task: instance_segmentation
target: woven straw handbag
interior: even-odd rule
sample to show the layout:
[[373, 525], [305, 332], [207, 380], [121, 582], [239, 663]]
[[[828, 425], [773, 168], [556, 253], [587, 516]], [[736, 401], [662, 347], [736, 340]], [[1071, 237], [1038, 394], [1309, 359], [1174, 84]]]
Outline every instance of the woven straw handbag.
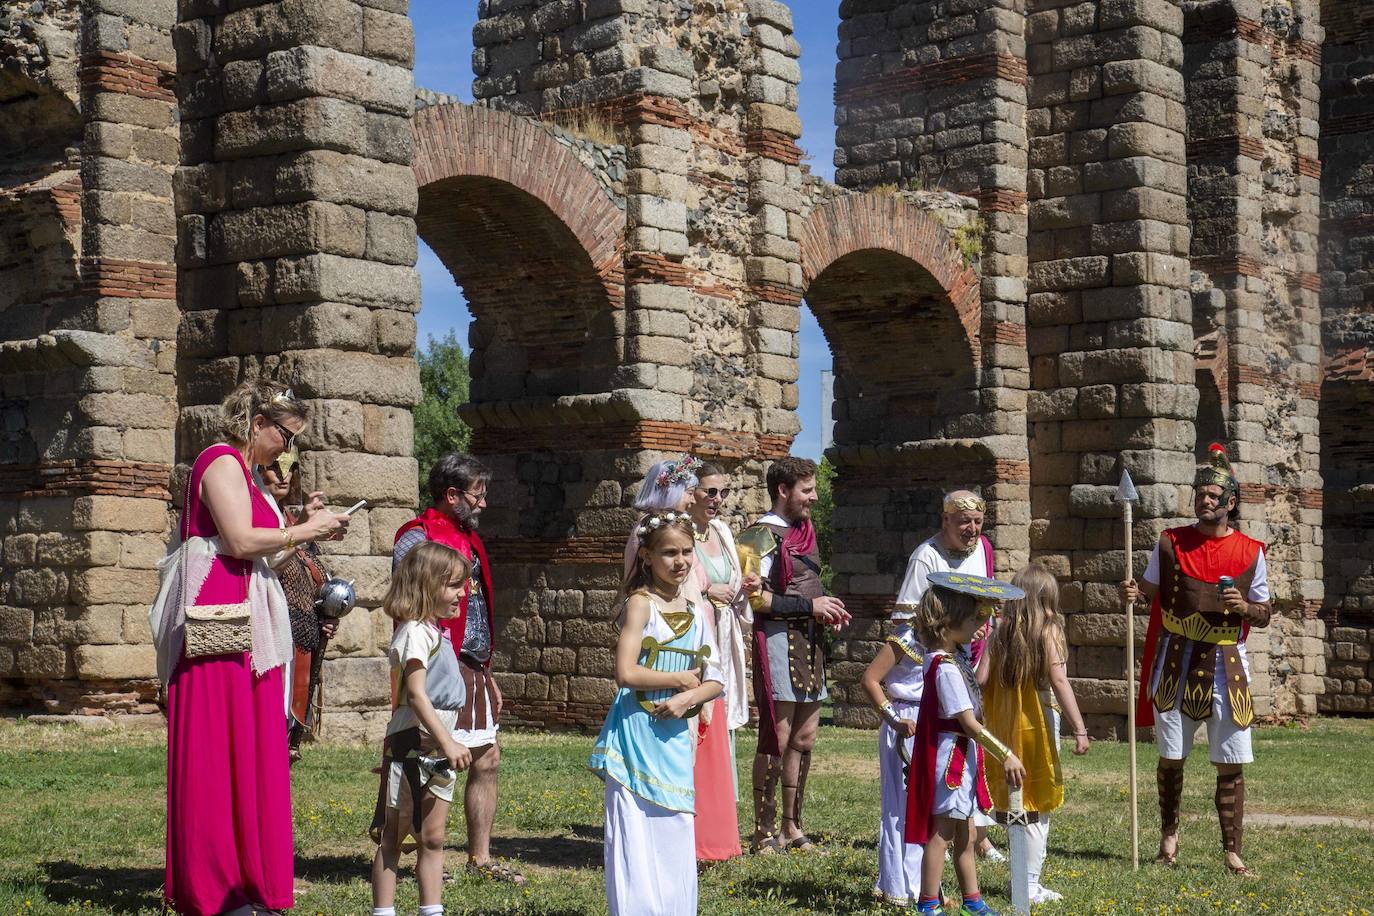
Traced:
[[[184, 593], [184, 570], [185, 546], [189, 529], [183, 528], [182, 555], [183, 565], [178, 591], [178, 602], [185, 610], [185, 656], [192, 658], [250, 652], [252, 647], [249, 600], [227, 604], [186, 605]], [[190, 476], [188, 475], [186, 498], [183, 504], [189, 517]], [[245, 596], [248, 592], [250, 573], [245, 571]]]
[[186, 606], [185, 655], [190, 658], [251, 652], [250, 604], [247, 600], [239, 603]]

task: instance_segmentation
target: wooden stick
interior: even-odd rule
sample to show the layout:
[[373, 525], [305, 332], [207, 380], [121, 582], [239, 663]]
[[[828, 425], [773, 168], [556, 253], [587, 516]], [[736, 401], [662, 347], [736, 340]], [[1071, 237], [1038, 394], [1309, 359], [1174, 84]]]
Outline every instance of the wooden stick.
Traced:
[[[1133, 870], [1139, 871], [1139, 825], [1138, 821], [1137, 756], [1134, 668], [1135, 641], [1134, 636], [1134, 602], [1126, 602], [1126, 641], [1125, 668], [1127, 688], [1127, 720], [1130, 776], [1129, 793], [1132, 863]], [[1134, 579], [1132, 538], [1133, 504], [1129, 501], [1124, 501], [1124, 535], [1126, 579]]]

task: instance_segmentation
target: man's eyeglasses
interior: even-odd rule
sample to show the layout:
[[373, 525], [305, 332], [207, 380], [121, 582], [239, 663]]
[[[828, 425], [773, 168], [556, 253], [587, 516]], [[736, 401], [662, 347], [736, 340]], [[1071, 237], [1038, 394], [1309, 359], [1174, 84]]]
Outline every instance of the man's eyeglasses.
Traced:
[[732, 491], [730, 487], [720, 488], [713, 487], [709, 488], [699, 488], [697, 489], [709, 499], [715, 499], [726, 500]]
[[476, 493], [470, 491], [456, 490], [459, 494], [470, 500], [471, 504], [475, 506], [480, 505], [486, 502], [486, 492]]

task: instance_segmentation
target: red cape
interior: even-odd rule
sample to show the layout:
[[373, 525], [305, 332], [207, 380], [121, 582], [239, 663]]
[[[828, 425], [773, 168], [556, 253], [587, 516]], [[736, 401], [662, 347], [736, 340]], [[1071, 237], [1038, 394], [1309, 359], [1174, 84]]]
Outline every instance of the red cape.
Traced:
[[[1243, 574], [1256, 560], [1258, 554], [1264, 550], [1265, 544], [1233, 529], [1226, 537], [1215, 538], [1205, 535], [1194, 525], [1166, 529], [1160, 539], [1169, 538], [1183, 574], [1200, 581], [1215, 584], [1221, 576], [1228, 575], [1234, 577]], [[1150, 691], [1150, 684], [1162, 623], [1160, 597], [1158, 593], [1152, 601], [1136, 700], [1136, 727], [1154, 726], [1154, 708]], [[1247, 622], [1242, 624], [1240, 642], [1244, 642], [1250, 632]]]
[[[933, 809], [936, 780], [940, 778], [936, 771], [940, 732], [947, 731], [963, 734], [957, 720], [940, 718], [936, 673], [940, 663], [946, 661], [946, 656], [929, 653], [923, 678], [924, 684], [913, 745], [909, 775], [904, 840], [908, 843], [925, 844], [933, 831]], [[968, 766], [967, 749], [972, 743], [975, 800], [980, 810], [987, 812], [992, 806], [986, 783], [982, 748], [964, 737], [952, 751], [949, 770], [962, 774], [964, 767]]]
[[[460, 528], [446, 515], [431, 506], [419, 516], [401, 526], [394, 537], [397, 542], [404, 533], [418, 527], [424, 531], [427, 538], [453, 548], [470, 561], [475, 554], [480, 564], [480, 575], [487, 606], [488, 630], [494, 642], [495, 635], [490, 566], [483, 542], [477, 532]], [[452, 645], [462, 647], [471, 586], [464, 596], [457, 616], [440, 621], [439, 625], [449, 633]], [[490, 655], [485, 666], [490, 668], [491, 660]]]

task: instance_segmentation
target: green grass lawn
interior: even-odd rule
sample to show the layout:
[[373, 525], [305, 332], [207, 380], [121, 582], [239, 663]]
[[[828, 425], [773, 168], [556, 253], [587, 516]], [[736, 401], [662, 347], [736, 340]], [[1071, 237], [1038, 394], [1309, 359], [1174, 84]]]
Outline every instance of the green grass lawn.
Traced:
[[[1212, 799], [1214, 779], [1200, 746], [1189, 766], [1179, 867], [1130, 869], [1125, 745], [1095, 744], [1089, 757], [1066, 760], [1067, 803], [1054, 820], [1045, 883], [1065, 894], [1065, 902], [1036, 910], [1045, 914], [1180, 913], [1370, 914], [1374, 905], [1374, 798], [1368, 778], [1374, 721], [1320, 720], [1307, 727], [1274, 727], [1257, 731], [1257, 762], [1248, 771], [1246, 859], [1263, 877], [1247, 882], [1223, 871]], [[0, 913], [157, 913], [162, 879], [165, 752], [161, 732], [121, 733], [0, 721]], [[531, 880], [525, 889], [460, 880], [445, 893], [449, 914], [603, 914], [600, 783], [584, 769], [592, 738], [574, 734], [506, 734], [495, 846], [498, 855], [516, 860]], [[820, 736], [808, 799], [808, 825], [830, 854], [739, 859], [710, 870], [701, 880], [702, 914], [881, 913], [869, 896], [876, 870], [877, 769], [872, 732], [826, 728]], [[372, 848], [365, 835], [375, 791], [372, 749], [312, 745], [293, 773], [297, 856], [297, 913], [369, 913], [368, 871]], [[1157, 834], [1153, 746], [1140, 745], [1142, 858], [1151, 859]], [[1007, 867], [980, 867], [984, 890], [994, 908], [1007, 905]], [[1297, 815], [1333, 815], [1365, 822], [1362, 826], [1304, 826], [1287, 818]], [[462, 817], [452, 818], [452, 866], [462, 863]], [[414, 877], [404, 874], [399, 905], [415, 911]], [[746, 775], [754, 737], [745, 731], [738, 746], [742, 770]], [[747, 831], [751, 812], [740, 805], [741, 828]]]

